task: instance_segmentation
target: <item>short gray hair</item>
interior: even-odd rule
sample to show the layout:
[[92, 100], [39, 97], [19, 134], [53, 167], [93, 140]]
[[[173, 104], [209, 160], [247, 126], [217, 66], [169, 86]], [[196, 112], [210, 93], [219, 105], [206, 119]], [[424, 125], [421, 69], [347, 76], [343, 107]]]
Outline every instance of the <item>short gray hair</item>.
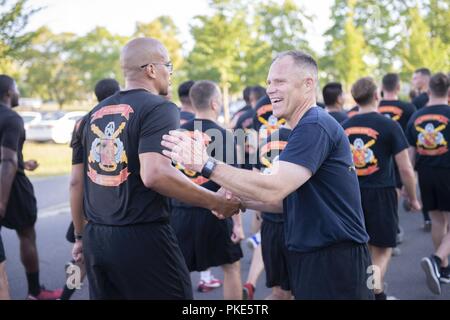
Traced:
[[283, 58], [287, 56], [291, 57], [294, 61], [295, 63], [298, 67], [302, 68], [306, 67], [312, 71], [312, 75], [314, 76], [316, 81], [318, 80], [318, 65], [316, 61], [312, 56], [305, 52], [297, 50], [288, 50], [290, 51], [285, 51], [277, 54], [275, 58], [273, 59], [272, 63], [279, 59]]

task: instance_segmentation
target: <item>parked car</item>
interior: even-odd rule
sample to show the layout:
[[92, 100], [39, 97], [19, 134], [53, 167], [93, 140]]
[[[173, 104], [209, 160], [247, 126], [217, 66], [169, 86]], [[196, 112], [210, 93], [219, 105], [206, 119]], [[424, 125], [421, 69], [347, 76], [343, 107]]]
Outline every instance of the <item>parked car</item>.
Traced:
[[29, 125], [27, 135], [28, 140], [41, 142], [52, 141], [59, 144], [65, 144], [70, 142], [76, 121], [83, 117], [87, 113], [83, 111], [75, 111], [73, 112], [55, 112], [43, 114], [41, 121], [37, 123]]
[[24, 126], [26, 133], [28, 130], [30, 125], [35, 124], [41, 121], [42, 117], [42, 114], [38, 112], [24, 111], [26, 112], [19, 112], [19, 114], [22, 118], [24, 122]]

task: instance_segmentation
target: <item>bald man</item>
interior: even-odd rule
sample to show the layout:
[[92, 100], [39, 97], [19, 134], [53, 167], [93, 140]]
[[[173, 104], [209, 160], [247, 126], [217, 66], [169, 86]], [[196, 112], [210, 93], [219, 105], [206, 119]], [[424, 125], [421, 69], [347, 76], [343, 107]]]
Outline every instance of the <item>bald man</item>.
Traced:
[[[99, 103], [78, 126], [73, 143], [73, 162], [71, 184], [71, 195], [83, 194], [83, 198], [75, 196], [71, 197], [71, 203], [76, 241], [73, 251], [74, 260], [81, 262], [84, 258], [90, 286], [90, 299], [192, 299], [192, 289], [189, 274], [174, 233], [168, 222], [169, 216], [167, 197], [171, 197], [192, 205], [207, 208], [212, 211], [228, 216], [239, 212], [239, 201], [227, 200], [222, 196], [197, 185], [172, 166], [171, 161], [163, 156], [160, 142], [163, 135], [179, 127], [179, 111], [175, 105], [163, 97], [168, 95], [172, 66], [167, 51], [158, 40], [147, 38], [139, 38], [131, 41], [124, 47], [121, 56], [121, 63], [126, 82], [126, 89], [115, 94]], [[83, 211], [88, 223], [84, 228]]]

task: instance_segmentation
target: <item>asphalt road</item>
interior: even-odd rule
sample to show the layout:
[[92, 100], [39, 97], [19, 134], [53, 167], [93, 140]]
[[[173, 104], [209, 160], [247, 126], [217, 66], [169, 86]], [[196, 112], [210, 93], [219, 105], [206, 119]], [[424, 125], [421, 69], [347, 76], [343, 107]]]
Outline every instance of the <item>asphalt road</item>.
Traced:
[[[48, 288], [61, 287], [65, 281], [64, 264], [70, 260], [71, 245], [65, 239], [65, 235], [70, 218], [70, 213], [68, 207], [68, 176], [47, 179], [34, 179], [33, 183], [38, 201], [39, 217], [37, 225], [38, 247], [40, 256], [41, 282]], [[432, 253], [433, 249], [430, 234], [421, 230], [422, 220], [421, 214], [404, 213], [401, 208], [400, 215], [401, 224], [405, 232], [405, 238], [403, 243], [400, 247], [402, 251], [401, 256], [393, 257], [385, 280], [388, 284], [387, 294], [402, 299], [450, 300], [450, 285], [442, 285], [442, 293], [439, 297], [431, 293], [426, 286], [424, 273], [420, 267], [420, 259]], [[20, 262], [18, 239], [13, 231], [3, 228], [1, 232], [7, 256], [7, 271], [10, 284], [11, 295], [13, 299], [25, 299], [27, 291], [26, 279], [23, 267]], [[195, 291], [199, 278], [199, 273], [192, 273], [192, 280], [195, 299], [223, 299], [222, 289], [220, 288], [207, 293], [200, 293]], [[241, 272], [243, 281], [246, 280], [251, 258], [251, 252], [243, 242], [244, 257], [241, 261]], [[270, 289], [265, 287], [265, 274], [263, 273], [259, 279], [255, 295], [255, 299], [263, 299], [270, 293]], [[87, 280], [82, 289], [76, 292], [72, 299], [89, 299]], [[251, 213], [245, 213], [243, 217], [244, 229], [248, 237], [251, 218]], [[223, 279], [221, 268], [213, 268], [213, 274], [218, 278]]]

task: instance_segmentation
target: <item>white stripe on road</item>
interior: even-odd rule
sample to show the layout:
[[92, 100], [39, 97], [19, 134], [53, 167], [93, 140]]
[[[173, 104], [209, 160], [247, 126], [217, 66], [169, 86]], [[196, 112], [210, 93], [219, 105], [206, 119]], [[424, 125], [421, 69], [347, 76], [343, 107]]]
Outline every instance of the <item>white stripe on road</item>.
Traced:
[[70, 214], [70, 206], [68, 202], [64, 203], [42, 209], [38, 211], [38, 218], [40, 219], [52, 217], [57, 215], [64, 214], [69, 212]]

